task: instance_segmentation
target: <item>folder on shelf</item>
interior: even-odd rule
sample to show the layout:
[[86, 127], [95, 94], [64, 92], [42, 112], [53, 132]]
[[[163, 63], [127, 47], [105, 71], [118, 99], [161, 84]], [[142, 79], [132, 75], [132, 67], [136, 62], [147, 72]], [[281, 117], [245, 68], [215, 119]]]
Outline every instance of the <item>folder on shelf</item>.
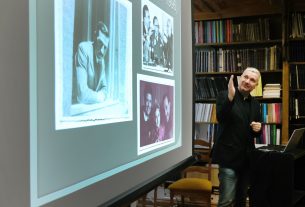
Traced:
[[258, 84], [255, 88], [250, 94], [252, 95], [250, 96], [257, 97], [261, 97], [263, 95], [262, 92], [262, 81], [260, 76], [258, 83]]

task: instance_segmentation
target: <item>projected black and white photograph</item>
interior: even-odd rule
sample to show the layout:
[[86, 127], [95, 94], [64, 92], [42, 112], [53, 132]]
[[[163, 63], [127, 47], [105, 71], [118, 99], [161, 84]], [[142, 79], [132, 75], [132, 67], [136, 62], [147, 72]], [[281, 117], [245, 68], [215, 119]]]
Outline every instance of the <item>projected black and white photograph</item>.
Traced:
[[173, 17], [165, 12], [160, 8], [148, 0], [142, 0], [142, 64], [142, 69], [170, 75], [173, 75], [174, 71], [173, 62], [173, 37], [174, 39], [173, 28], [174, 23], [173, 21]]
[[158, 148], [166, 145], [170, 143], [174, 142], [174, 119], [174, 81], [172, 80], [160, 78], [138, 74], [137, 82], [138, 88], [138, 155]]
[[132, 120], [132, 6], [131, 2], [123, 0], [55, 0], [55, 19], [55, 105], [56, 129], [65, 129], [127, 121]]

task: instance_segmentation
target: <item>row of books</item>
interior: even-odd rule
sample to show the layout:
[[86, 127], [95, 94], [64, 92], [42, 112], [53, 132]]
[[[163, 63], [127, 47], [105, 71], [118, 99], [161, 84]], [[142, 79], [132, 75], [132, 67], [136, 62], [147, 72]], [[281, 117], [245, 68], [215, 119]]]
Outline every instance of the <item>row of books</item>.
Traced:
[[281, 123], [282, 115], [282, 104], [280, 103], [261, 103], [261, 107], [262, 121], [264, 123]]
[[209, 20], [203, 21], [204, 20], [194, 22], [194, 28], [195, 42], [196, 44], [209, 43], [225, 43], [247, 41], [255, 41], [270, 40], [270, 18], [258, 18], [254, 21], [250, 22], [242, 22], [234, 23], [232, 19], [213, 20]]
[[195, 129], [194, 138], [197, 139], [202, 139], [208, 142], [211, 140], [213, 144], [214, 138], [215, 137], [218, 129], [218, 125], [216, 124], [197, 124], [199, 123], [195, 124]]
[[225, 19], [227, 20], [222, 20], [202, 21], [195, 21], [194, 24], [195, 44], [210, 43], [217, 43], [232, 42], [233, 38], [233, 33], [231, 32], [232, 24], [232, 20], [230, 19]]
[[294, 119], [305, 118], [305, 95], [304, 94], [297, 96], [293, 97], [291, 96], [289, 100], [289, 113], [291, 117], [292, 118]]
[[[195, 106], [195, 123], [217, 123], [216, 112], [216, 104], [208, 103], [196, 103]], [[282, 104], [280, 103], [261, 103], [261, 113], [262, 119], [261, 119], [263, 123], [281, 123], [281, 118]]]
[[301, 13], [295, 12], [291, 14], [291, 38], [304, 38], [305, 36], [305, 27], [304, 29], [305, 23], [305, 13]]
[[297, 62], [300, 61], [304, 62], [305, 60], [305, 41], [301, 40], [299, 41], [291, 41], [289, 47], [289, 60], [293, 62]]
[[[255, 138], [254, 142], [257, 144], [274, 144], [278, 145], [280, 144], [281, 136], [281, 130], [279, 125], [273, 124], [263, 124], [262, 127], [262, 131], [261, 136]], [[208, 142], [209, 142], [211, 138], [212, 144], [215, 139], [219, 125], [217, 124], [209, 123], [211, 124], [203, 123], [196, 123], [195, 125], [195, 129], [194, 138], [197, 139], [202, 139]]]
[[281, 96], [281, 84], [279, 83], [271, 83], [273, 84], [269, 83], [271, 84], [265, 84], [263, 88], [263, 98], [280, 98]]
[[212, 99], [216, 98], [219, 92], [223, 90], [227, 90], [228, 85], [228, 81], [227, 77], [220, 76], [222, 77], [197, 77], [195, 80], [195, 98], [196, 100], [207, 99]]
[[[224, 76], [218, 76], [214, 77], [197, 77], [195, 80], [195, 98], [196, 100], [207, 99], [215, 99], [220, 91], [227, 90], [228, 84], [228, 77]], [[258, 83], [256, 87], [252, 92], [251, 90], [251, 96], [256, 97], [273, 98], [277, 98], [276, 90], [273, 90], [272, 86], [273, 87], [277, 88], [277, 84], [266, 84], [264, 87], [264, 91], [263, 93], [262, 84], [262, 80], [260, 76]], [[237, 76], [237, 84], [240, 80], [240, 76]]]
[[238, 72], [244, 69], [249, 66], [257, 68], [261, 70], [267, 71], [276, 70], [281, 68], [281, 49], [277, 45], [273, 45], [275, 46], [260, 48], [252, 48], [236, 49], [210, 48], [200, 49], [195, 51], [195, 72]]
[[290, 79], [289, 84], [290, 82], [290, 88], [293, 89], [305, 89], [305, 65], [291, 65], [290, 70]]
[[195, 122], [198, 123], [202, 122], [203, 123], [207, 122], [210, 123], [215, 123], [217, 122], [216, 115], [216, 104], [206, 103], [196, 103], [195, 106]]
[[278, 145], [280, 144], [281, 136], [281, 131], [280, 126], [273, 124], [263, 124], [262, 127], [262, 132], [260, 137], [256, 139], [256, 143], [259, 144], [269, 144]]

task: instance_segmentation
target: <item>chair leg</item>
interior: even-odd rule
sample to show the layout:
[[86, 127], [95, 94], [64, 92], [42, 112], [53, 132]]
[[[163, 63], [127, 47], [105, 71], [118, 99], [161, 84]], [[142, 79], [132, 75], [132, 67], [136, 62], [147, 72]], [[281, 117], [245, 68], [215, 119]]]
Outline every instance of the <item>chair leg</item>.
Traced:
[[185, 196], [181, 195], [181, 205], [184, 206], [184, 197]]
[[146, 205], [146, 200], [147, 194], [145, 194], [144, 196], [143, 194], [142, 201], [142, 207], [145, 207]]
[[170, 193], [170, 206], [173, 206], [174, 202], [173, 201], [173, 197], [174, 197], [173, 193]]
[[154, 192], [154, 207], [157, 207], [157, 193], [158, 187], [155, 187]]
[[183, 207], [184, 205], [184, 197], [185, 196], [181, 195], [181, 203]]

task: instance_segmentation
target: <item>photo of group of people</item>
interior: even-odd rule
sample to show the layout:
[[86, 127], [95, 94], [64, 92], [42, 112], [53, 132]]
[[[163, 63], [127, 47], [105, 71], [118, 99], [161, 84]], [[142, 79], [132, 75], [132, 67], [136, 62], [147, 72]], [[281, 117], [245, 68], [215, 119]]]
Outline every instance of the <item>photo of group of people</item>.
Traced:
[[142, 0], [142, 37], [143, 41], [142, 46], [142, 69], [166, 74], [173, 75], [173, 36], [173, 18], [165, 12], [155, 5], [148, 0]]
[[174, 141], [174, 81], [161, 78], [152, 77], [144, 75], [138, 75], [138, 102], [140, 107], [138, 109], [138, 137], [138, 153], [140, 154], [170, 143]]

